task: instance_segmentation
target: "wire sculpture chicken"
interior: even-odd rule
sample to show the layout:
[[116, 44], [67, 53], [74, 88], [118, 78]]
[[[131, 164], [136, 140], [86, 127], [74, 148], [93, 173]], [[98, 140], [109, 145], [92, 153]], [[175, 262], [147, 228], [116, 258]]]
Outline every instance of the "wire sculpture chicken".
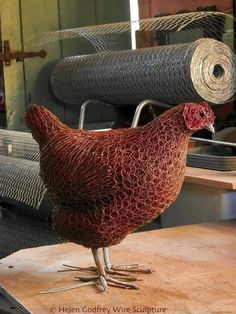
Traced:
[[[92, 249], [97, 275], [90, 278], [81, 277], [81, 280], [90, 280], [97, 284], [101, 284], [105, 292], [108, 285], [116, 285], [123, 288], [138, 289], [138, 285], [128, 282], [138, 277], [124, 275], [123, 281], [110, 276], [120, 271], [125, 271], [139, 270], [137, 264], [118, 267], [113, 266], [109, 258], [108, 247], [118, 244], [130, 233], [137, 228], [146, 224], [158, 216], [171, 205], [180, 192], [184, 179], [187, 149], [190, 137], [195, 131], [206, 128], [213, 132], [213, 124], [215, 116], [209, 105], [204, 102], [199, 104], [190, 103], [182, 104], [172, 108], [142, 127], [95, 132], [72, 129], [60, 122], [57, 117], [45, 108], [37, 105], [30, 106], [27, 110], [25, 120], [40, 148], [40, 174], [47, 188], [54, 207], [53, 212], [53, 223], [58, 233], [62, 235], [67, 239], [76, 243]], [[105, 268], [100, 260], [99, 248], [103, 248]]]

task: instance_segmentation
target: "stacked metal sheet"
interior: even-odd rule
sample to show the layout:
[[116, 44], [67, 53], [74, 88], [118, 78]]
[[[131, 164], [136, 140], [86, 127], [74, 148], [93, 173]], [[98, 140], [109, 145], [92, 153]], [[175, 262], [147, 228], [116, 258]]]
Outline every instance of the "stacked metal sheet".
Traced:
[[222, 171], [235, 171], [236, 169], [236, 156], [233, 154], [232, 147], [228, 147], [216, 145], [206, 145], [208, 146], [203, 146], [195, 148], [189, 149], [189, 151], [187, 155], [187, 165], [190, 166], [201, 168], [217, 170]]
[[34, 208], [38, 210], [45, 194], [46, 190], [39, 175], [39, 152], [38, 145], [32, 138], [31, 133], [18, 132], [7, 130], [0, 130], [0, 199], [12, 202], [17, 202]]

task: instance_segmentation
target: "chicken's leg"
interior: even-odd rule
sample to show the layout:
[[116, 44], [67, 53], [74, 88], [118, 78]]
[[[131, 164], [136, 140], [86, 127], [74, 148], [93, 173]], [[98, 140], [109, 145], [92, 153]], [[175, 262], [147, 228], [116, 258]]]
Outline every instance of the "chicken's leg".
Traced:
[[98, 278], [101, 283], [104, 290], [105, 291], [107, 291], [107, 287], [106, 274], [104, 268], [101, 263], [100, 261], [98, 249], [92, 249], [92, 251], [95, 263], [97, 267], [98, 276], [99, 276]]

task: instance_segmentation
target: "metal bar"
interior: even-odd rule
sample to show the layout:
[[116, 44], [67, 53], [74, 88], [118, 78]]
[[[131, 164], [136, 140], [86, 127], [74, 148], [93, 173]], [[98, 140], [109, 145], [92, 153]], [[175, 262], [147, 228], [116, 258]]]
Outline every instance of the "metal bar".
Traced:
[[113, 105], [108, 103], [100, 102], [102, 101], [98, 101], [91, 99], [86, 100], [82, 105], [81, 104], [79, 119], [78, 125], [78, 129], [82, 130], [84, 129], [84, 125], [86, 109], [88, 105], [88, 104], [93, 103], [94, 103], [101, 106], [106, 107], [112, 107]]
[[80, 109], [79, 121], [78, 125], [78, 129], [83, 130], [84, 126], [85, 114], [87, 105], [92, 101], [90, 100], [86, 100], [88, 101], [85, 101], [82, 105]]
[[131, 126], [133, 128], [138, 126], [139, 121], [141, 113], [144, 107], [148, 105], [152, 105], [159, 106], [159, 107], [168, 109], [172, 107], [172, 106], [162, 103], [156, 101], [151, 99], [147, 99], [140, 102], [135, 111], [135, 112]]
[[201, 138], [193, 137], [191, 137], [192, 140], [196, 140], [197, 141], [209, 143], [221, 145], [227, 146], [236, 147], [236, 143], [228, 142], [213, 140]]

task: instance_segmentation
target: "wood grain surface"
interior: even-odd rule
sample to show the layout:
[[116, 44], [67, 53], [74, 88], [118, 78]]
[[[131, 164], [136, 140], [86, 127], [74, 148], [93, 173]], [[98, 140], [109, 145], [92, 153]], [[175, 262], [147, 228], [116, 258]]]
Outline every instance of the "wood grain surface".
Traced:
[[165, 313], [169, 314], [180, 313], [189, 314], [236, 313], [236, 300], [235, 296], [236, 286], [236, 220], [222, 223], [195, 225], [157, 230], [149, 232], [131, 234], [121, 244], [111, 248], [111, 255], [114, 264], [119, 264], [139, 262], [155, 269], [155, 273], [148, 275], [140, 275], [144, 281], [138, 282], [140, 290], [126, 290], [110, 287], [109, 292], [102, 293], [99, 286], [89, 286], [73, 290], [49, 294], [38, 294], [50, 288], [63, 287], [74, 283], [74, 277], [79, 273], [71, 272], [57, 272], [63, 263], [85, 267], [93, 264], [92, 256], [89, 250], [71, 243], [22, 250], [0, 260], [0, 284], [31, 312], [36, 314], [41, 313], [117, 313], [120, 309], [119, 313]]
[[221, 171], [211, 170], [199, 168], [190, 167], [186, 167], [185, 180], [185, 182], [199, 184], [206, 186], [214, 187], [217, 189], [236, 190], [236, 171]]

